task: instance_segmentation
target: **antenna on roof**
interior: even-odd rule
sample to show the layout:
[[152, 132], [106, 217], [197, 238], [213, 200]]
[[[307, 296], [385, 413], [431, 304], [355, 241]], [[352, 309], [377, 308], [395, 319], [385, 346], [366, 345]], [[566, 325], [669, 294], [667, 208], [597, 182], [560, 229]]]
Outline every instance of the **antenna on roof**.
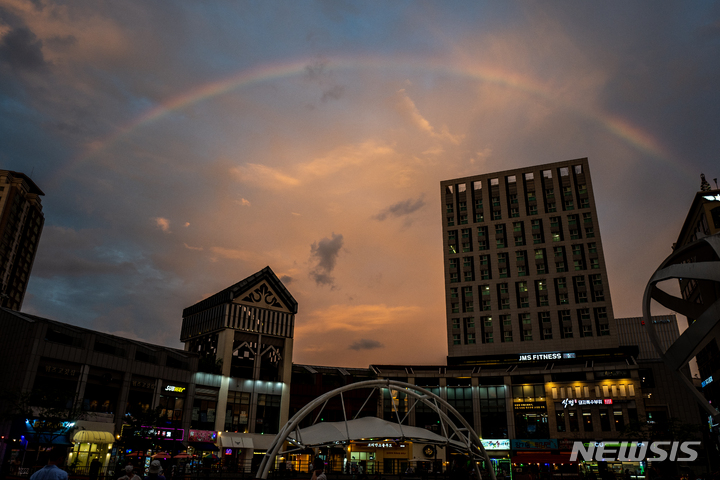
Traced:
[[718, 187], [717, 178], [715, 178], [713, 179], [716, 186], [716, 189], [718, 189]]
[[710, 185], [709, 184], [706, 180], [704, 174], [701, 173], [701, 191], [710, 191], [711, 189]]

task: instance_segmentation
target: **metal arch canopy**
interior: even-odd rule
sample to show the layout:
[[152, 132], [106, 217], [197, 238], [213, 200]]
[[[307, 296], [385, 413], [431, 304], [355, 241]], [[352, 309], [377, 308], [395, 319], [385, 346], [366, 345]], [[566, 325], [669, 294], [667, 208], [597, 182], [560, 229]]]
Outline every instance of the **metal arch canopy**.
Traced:
[[[371, 380], [349, 384], [326, 393], [318, 397], [299, 410], [280, 430], [274, 439], [258, 470], [257, 479], [267, 479], [270, 468], [283, 445], [294, 432], [292, 443], [300, 447], [305, 447], [302, 438], [302, 431], [298, 429], [299, 423], [317, 407], [325, 404], [332, 398], [339, 395], [343, 406], [343, 414], [345, 415], [343, 392], [361, 389], [377, 389], [400, 390], [416, 400], [410, 410], [420, 401], [431, 408], [439, 415], [445, 444], [451, 444], [456, 447], [465, 449], [471, 456], [476, 457], [480, 456], [485, 459], [487, 466], [491, 465], [489, 456], [484, 448], [480, 439], [472, 427], [446, 400], [423, 388], [407, 383], [387, 379], [383, 380]], [[397, 428], [401, 434], [398, 438], [412, 438], [412, 429], [416, 427], [403, 426], [394, 403], [393, 408], [398, 419]], [[345, 442], [351, 439], [349, 420], [345, 417], [345, 422], [340, 422], [345, 428]], [[458, 427], [441, 406], [461, 422], [462, 428]], [[478, 478], [483, 479], [477, 463], [473, 462]], [[493, 468], [489, 467], [491, 480], [496, 480]], [[448, 429], [452, 431], [449, 435]]]
[[[643, 317], [651, 342], [665, 364], [675, 372], [709, 415], [716, 418], [720, 413], [695, 387], [692, 382], [680, 371], [702, 347], [705, 339], [720, 322], [720, 299], [709, 305], [697, 304], [669, 294], [658, 288], [656, 283], [675, 278], [680, 278], [720, 282], [720, 261], [706, 261], [694, 263], [683, 263], [683, 261], [697, 251], [713, 251], [720, 258], [720, 233], [697, 240], [684, 246], [671, 254], [662, 262], [649, 281], [643, 296]], [[651, 317], [651, 303], [652, 299], [674, 311], [696, 319], [667, 350], [663, 351]]]

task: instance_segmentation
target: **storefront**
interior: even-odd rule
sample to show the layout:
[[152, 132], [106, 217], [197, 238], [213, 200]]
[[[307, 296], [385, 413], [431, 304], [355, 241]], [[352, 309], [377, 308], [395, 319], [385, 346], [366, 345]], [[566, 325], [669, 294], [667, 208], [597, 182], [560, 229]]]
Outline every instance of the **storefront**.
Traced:
[[111, 456], [113, 443], [116, 441], [112, 431], [114, 424], [107, 424], [103, 430], [98, 429], [92, 430], [85, 429], [76, 431], [72, 436], [73, 449], [71, 453], [69, 453], [67, 462], [68, 466], [72, 468], [75, 473], [87, 473], [94, 459], [96, 459], [101, 463], [101, 467], [104, 471], [113, 465], [115, 460]]
[[536, 478], [544, 472], [554, 477], [570, 480], [578, 478], [578, 462], [573, 462], [569, 453], [561, 453], [559, 449], [559, 443], [557, 439], [515, 439], [511, 441], [512, 453], [512, 468], [513, 480], [528, 480], [532, 478]]
[[384, 474], [392, 474], [396, 475], [406, 471], [410, 462], [413, 458], [413, 443], [403, 443], [391, 441], [374, 441], [366, 442], [360, 441], [358, 442], [353, 442], [348, 446], [347, 461], [350, 465], [351, 472], [360, 472], [360, 467], [364, 473], [371, 474], [378, 472]]
[[481, 442], [489, 457], [496, 476], [502, 472], [504, 476], [509, 477], [511, 470], [511, 441], [508, 439], [481, 439]]

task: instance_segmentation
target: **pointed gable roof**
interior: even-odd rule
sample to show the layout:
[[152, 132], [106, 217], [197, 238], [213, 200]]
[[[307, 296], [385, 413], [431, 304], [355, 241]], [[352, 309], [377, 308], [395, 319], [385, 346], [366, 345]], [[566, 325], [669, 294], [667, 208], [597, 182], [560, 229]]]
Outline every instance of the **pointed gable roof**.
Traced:
[[297, 314], [298, 303], [268, 265], [265, 268], [233, 285], [183, 310], [183, 318], [200, 312], [221, 304], [232, 303], [238, 296], [249, 291], [254, 287], [264, 282], [267, 283], [277, 296], [282, 304], [293, 314]]

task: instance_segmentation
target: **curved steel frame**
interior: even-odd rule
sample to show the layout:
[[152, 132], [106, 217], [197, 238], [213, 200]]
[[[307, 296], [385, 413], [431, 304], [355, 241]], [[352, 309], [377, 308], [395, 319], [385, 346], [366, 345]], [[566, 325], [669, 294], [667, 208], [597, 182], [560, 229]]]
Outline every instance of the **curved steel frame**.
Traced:
[[[340, 395], [347, 429], [347, 418], [345, 414], [343, 392], [360, 389], [372, 389], [371, 393], [355, 417], [359, 414], [376, 389], [400, 390], [416, 400], [408, 411], [408, 415], [419, 401], [431, 407], [440, 417], [444, 436], [449, 440], [447, 426], [453, 431], [452, 436], [457, 435], [458, 440], [464, 444], [467, 451], [474, 457], [479, 455], [473, 448], [474, 446], [487, 463], [490, 474], [491, 480], [496, 480], [489, 457], [482, 444], [481, 440], [471, 426], [447, 401], [425, 389], [412, 384], [386, 379], [384, 380], [370, 380], [347, 385], [326, 393], [320, 396], [306, 405], [289, 420], [275, 437], [258, 470], [257, 478], [266, 479], [270, 468], [280, 450], [290, 434], [295, 430], [297, 440], [301, 442], [299, 423], [318, 406], [324, 405], [333, 397]], [[446, 412], [439, 407], [444, 407], [460, 421], [464, 428], [458, 428]], [[393, 406], [401, 433], [402, 424], [394, 402]], [[473, 462], [479, 479], [483, 478], [477, 464]]]
[[[714, 417], [720, 414], [695, 387], [692, 382], [680, 371], [700, 350], [704, 340], [712, 331], [720, 320], [720, 298], [708, 306], [687, 301], [669, 294], [657, 288], [656, 283], [675, 278], [680, 278], [720, 282], [720, 262], [680, 263], [699, 250], [712, 249], [720, 258], [720, 234], [702, 238], [685, 246], [668, 256], [652, 276], [645, 290], [643, 301], [643, 318], [647, 327], [651, 342], [663, 361], [676, 373], [706, 411]], [[655, 300], [662, 305], [670, 309], [696, 319], [667, 350], [663, 352], [650, 313], [651, 300]]]

